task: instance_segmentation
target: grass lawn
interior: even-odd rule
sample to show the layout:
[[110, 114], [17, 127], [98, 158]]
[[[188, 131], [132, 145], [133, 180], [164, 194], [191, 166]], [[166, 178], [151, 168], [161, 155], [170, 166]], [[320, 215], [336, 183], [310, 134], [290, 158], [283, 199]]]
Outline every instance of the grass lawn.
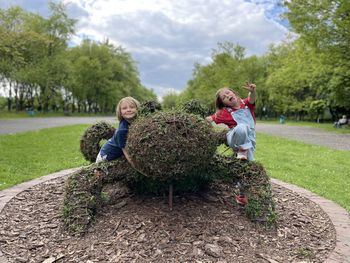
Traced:
[[80, 137], [89, 125], [75, 125], [71, 126], [59, 127], [9, 135], [0, 135], [0, 190], [28, 180], [61, 170], [88, 164], [80, 153], [79, 144]]
[[[350, 211], [350, 151], [342, 151], [334, 150], [324, 147], [312, 145], [258, 133], [257, 138], [257, 150], [255, 156], [256, 160], [262, 163], [271, 177], [294, 184], [309, 190], [335, 202]], [[79, 140], [84, 131], [90, 125], [75, 125], [64, 127], [45, 129], [39, 131], [0, 136], [0, 189], [4, 189], [16, 184], [38, 177], [64, 169], [81, 166], [89, 164], [83, 158], [79, 150]], [[220, 147], [218, 151], [224, 151], [224, 147]], [[229, 149], [225, 154], [232, 154]]]
[[330, 149], [325, 147], [307, 144], [286, 139], [279, 138], [259, 133], [257, 136], [257, 143], [256, 160], [262, 163], [271, 177], [300, 186], [328, 199], [332, 200], [340, 205], [350, 211], [350, 151], [343, 151]]

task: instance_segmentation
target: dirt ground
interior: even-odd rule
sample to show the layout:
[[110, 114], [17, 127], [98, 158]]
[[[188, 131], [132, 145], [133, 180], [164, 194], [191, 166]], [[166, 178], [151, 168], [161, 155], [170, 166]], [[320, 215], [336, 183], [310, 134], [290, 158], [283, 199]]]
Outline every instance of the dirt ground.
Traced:
[[113, 186], [114, 194], [107, 204], [99, 212], [95, 221], [85, 236], [81, 237], [71, 236], [65, 231], [61, 216], [61, 211], [64, 193], [64, 178], [58, 178], [38, 185], [21, 193], [9, 202], [0, 214], [0, 249], [10, 262], [84, 262], [88, 263], [97, 262], [194, 262], [198, 263], [205, 262], [267, 262], [271, 263], [286, 262], [323, 262], [335, 246], [335, 230], [328, 216], [314, 203], [284, 188], [273, 185], [273, 191], [278, 216], [276, 228], [268, 228], [260, 223], [252, 222], [246, 219], [238, 205], [234, 203], [234, 186], [216, 185], [208, 193], [175, 196], [173, 211], [168, 210], [167, 197], [158, 197], [136, 196], [130, 193], [124, 188], [117, 185]]

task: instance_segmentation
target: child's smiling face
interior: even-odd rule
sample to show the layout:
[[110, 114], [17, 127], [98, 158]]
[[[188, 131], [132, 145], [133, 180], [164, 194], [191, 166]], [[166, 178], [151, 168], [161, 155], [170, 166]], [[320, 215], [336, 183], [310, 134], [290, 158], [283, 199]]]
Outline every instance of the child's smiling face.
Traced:
[[219, 96], [224, 105], [231, 107], [235, 107], [240, 105], [239, 98], [235, 93], [228, 89], [223, 89], [219, 94]]
[[137, 112], [137, 108], [134, 104], [124, 101], [126, 102], [122, 102], [120, 106], [121, 114], [122, 118], [128, 121], [129, 120], [131, 120], [136, 116]]

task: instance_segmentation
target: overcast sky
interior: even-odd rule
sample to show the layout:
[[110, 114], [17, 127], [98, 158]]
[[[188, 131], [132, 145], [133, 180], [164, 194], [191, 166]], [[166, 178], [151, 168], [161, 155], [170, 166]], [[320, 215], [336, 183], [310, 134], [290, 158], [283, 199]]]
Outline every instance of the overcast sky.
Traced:
[[[278, 0], [136, 0], [63, 0], [67, 5], [67, 12], [71, 18], [77, 19], [76, 34], [69, 44], [73, 46], [80, 43], [82, 39], [89, 38], [98, 41], [108, 39], [116, 46], [120, 45], [130, 53], [137, 64], [142, 84], [147, 87], [153, 89], [158, 96], [162, 96], [169, 92], [178, 92], [184, 89], [188, 80], [192, 77], [192, 72], [194, 63], [206, 64], [211, 62], [211, 52], [217, 47], [217, 43], [227, 41], [239, 44], [246, 48], [246, 56], [265, 54], [269, 45], [273, 43], [278, 44], [287, 36], [286, 22], [278, 18], [283, 9], [277, 6]], [[47, 6], [48, 0], [0, 0], [0, 8], [7, 8], [11, 5], [19, 5], [24, 9], [46, 17], [49, 13]]]

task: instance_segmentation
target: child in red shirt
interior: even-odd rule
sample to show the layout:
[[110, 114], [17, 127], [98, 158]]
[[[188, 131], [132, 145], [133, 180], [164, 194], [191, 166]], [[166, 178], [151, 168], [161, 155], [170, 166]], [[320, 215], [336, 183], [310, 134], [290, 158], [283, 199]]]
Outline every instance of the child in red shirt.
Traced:
[[[244, 88], [249, 91], [248, 97], [242, 100], [234, 91], [227, 87], [219, 89], [216, 94], [216, 104], [217, 112], [205, 119], [210, 122], [214, 121], [217, 124], [224, 123], [231, 129], [226, 133], [228, 145], [237, 153], [237, 158], [243, 160], [248, 160], [250, 161], [254, 159], [253, 155], [256, 143], [255, 138], [255, 124], [256, 122], [254, 112], [256, 97], [256, 85], [254, 84], [246, 83]], [[239, 193], [235, 198], [237, 203], [241, 205], [247, 205], [248, 200], [241, 188]]]
[[237, 158], [243, 160], [254, 160], [255, 140], [255, 117], [254, 112], [256, 97], [256, 85], [254, 84], [246, 83], [244, 88], [249, 91], [247, 98], [241, 99], [234, 91], [227, 87], [219, 89], [216, 94], [216, 104], [217, 112], [205, 119], [211, 122], [213, 121], [217, 124], [223, 123], [227, 125], [230, 129], [227, 134], [228, 145], [237, 153]]

